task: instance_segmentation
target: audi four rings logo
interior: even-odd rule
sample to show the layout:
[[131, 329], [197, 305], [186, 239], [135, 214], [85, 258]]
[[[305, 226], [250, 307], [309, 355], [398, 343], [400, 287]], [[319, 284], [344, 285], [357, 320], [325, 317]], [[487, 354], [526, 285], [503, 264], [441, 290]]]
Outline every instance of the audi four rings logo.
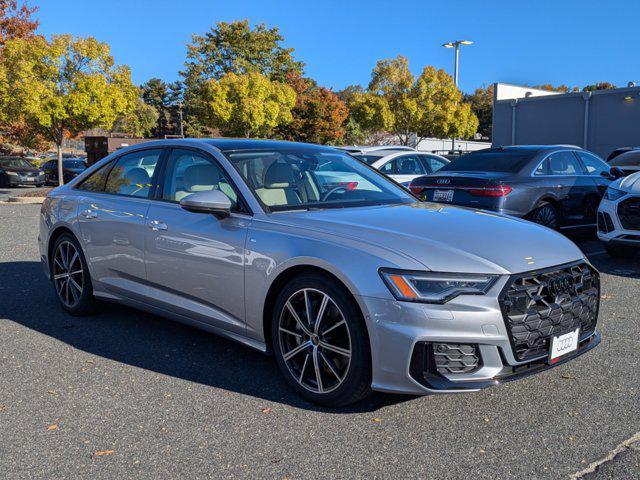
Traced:
[[438, 179], [437, 182], [439, 184], [448, 184], [452, 181], [449, 179]]
[[563, 351], [573, 346], [573, 339], [571, 338], [565, 338], [561, 340], [556, 342], [555, 347], [556, 345], [556, 351]]
[[548, 289], [550, 294], [556, 296], [563, 294], [571, 294], [575, 293], [575, 283], [572, 275], [567, 274], [562, 276], [553, 278], [548, 281]]

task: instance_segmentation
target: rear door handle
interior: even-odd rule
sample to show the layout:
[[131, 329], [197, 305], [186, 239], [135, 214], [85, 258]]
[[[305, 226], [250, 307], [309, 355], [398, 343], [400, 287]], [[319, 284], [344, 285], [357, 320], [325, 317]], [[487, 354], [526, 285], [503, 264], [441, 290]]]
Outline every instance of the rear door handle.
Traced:
[[148, 224], [149, 228], [154, 231], [164, 231], [168, 229], [168, 226], [163, 222], [156, 220], [152, 220], [148, 222]]
[[89, 209], [82, 211], [81, 214], [84, 218], [89, 219], [97, 218], [98, 215], [96, 211]]

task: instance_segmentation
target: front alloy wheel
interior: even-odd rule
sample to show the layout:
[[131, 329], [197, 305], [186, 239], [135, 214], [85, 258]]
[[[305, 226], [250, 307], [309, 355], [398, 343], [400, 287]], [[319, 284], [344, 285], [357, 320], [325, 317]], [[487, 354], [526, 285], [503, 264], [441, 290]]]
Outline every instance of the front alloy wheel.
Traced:
[[349, 368], [352, 355], [350, 333], [343, 314], [330, 296], [318, 290], [309, 288], [297, 291], [289, 297], [281, 314], [279, 324], [279, 340], [282, 356], [291, 374], [302, 387], [314, 393], [329, 393], [341, 385]]
[[332, 279], [314, 273], [296, 276], [282, 291], [276, 303], [272, 326], [273, 349], [280, 369], [290, 385], [304, 397], [314, 402], [332, 406], [345, 405], [359, 400], [370, 392], [371, 377], [370, 356], [366, 330], [359, 308], [351, 296]]

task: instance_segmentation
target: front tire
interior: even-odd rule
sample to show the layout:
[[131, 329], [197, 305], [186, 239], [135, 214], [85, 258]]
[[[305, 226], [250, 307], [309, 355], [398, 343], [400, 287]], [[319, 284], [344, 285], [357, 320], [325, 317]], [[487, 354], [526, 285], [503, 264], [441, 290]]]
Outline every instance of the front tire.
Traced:
[[331, 277], [315, 273], [305, 273], [295, 277], [286, 284], [277, 299], [272, 318], [272, 336], [273, 350], [279, 368], [289, 385], [300, 395], [311, 402], [333, 407], [344, 406], [358, 401], [371, 394], [371, 354], [365, 325], [360, 309], [348, 292]]
[[610, 243], [605, 243], [605, 249], [609, 255], [615, 258], [625, 258], [630, 259], [635, 257], [638, 252], [637, 248], [619, 245], [613, 245]]
[[84, 255], [77, 239], [70, 234], [64, 233], [57, 239], [52, 250], [52, 256], [50, 263], [51, 280], [62, 308], [72, 315], [79, 316], [90, 314], [95, 310], [96, 304], [93, 294], [91, 279]]

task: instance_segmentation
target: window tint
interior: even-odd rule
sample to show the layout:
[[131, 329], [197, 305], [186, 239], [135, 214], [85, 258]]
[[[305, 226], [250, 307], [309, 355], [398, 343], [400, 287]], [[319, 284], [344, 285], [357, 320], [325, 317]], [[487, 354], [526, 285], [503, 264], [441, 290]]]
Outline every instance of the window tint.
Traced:
[[85, 191], [96, 192], [100, 192], [104, 191], [104, 187], [106, 182], [106, 178], [113, 163], [114, 162], [110, 162], [101, 167], [80, 183], [77, 187], [77, 189]]
[[107, 179], [105, 190], [106, 193], [110, 193], [144, 198], [148, 198], [152, 183], [152, 179], [161, 154], [161, 150], [144, 150], [124, 155], [117, 160]]
[[600, 159], [594, 155], [589, 153], [579, 151], [577, 154], [581, 160], [589, 175], [593, 175], [597, 176], [604, 172], [609, 172], [610, 168]]
[[396, 164], [396, 168], [397, 174], [402, 175], [422, 175], [426, 174], [424, 167], [419, 159], [417, 155], [404, 155], [395, 159]]
[[396, 160], [391, 160], [382, 165], [378, 170], [387, 175], [395, 174], [397, 171], [397, 164]]
[[562, 151], [551, 154], [547, 158], [549, 165], [549, 175], [579, 175], [583, 174], [582, 170], [573, 152], [569, 151]]
[[623, 167], [628, 166], [636, 166], [640, 165], [640, 151], [632, 151], [621, 154], [610, 161], [610, 165], [613, 166]]
[[442, 167], [441, 171], [465, 171], [472, 172], [476, 171], [501, 172], [519, 172], [539, 151], [518, 151], [514, 149], [501, 151], [491, 150], [478, 151], [463, 155], [454, 159], [448, 164]]
[[536, 169], [534, 173], [534, 175], [549, 175], [549, 161], [550, 160], [546, 159], [540, 163]]
[[421, 155], [420, 157], [425, 165], [427, 171], [432, 173], [437, 171], [441, 169], [441, 168], [448, 163], [434, 157], [427, 155]]
[[236, 208], [238, 197], [226, 174], [219, 165], [206, 156], [193, 151], [176, 149], [172, 151], [166, 172], [166, 179], [162, 198], [171, 201], [179, 201], [190, 194], [203, 191], [220, 190], [231, 200], [232, 210]]

